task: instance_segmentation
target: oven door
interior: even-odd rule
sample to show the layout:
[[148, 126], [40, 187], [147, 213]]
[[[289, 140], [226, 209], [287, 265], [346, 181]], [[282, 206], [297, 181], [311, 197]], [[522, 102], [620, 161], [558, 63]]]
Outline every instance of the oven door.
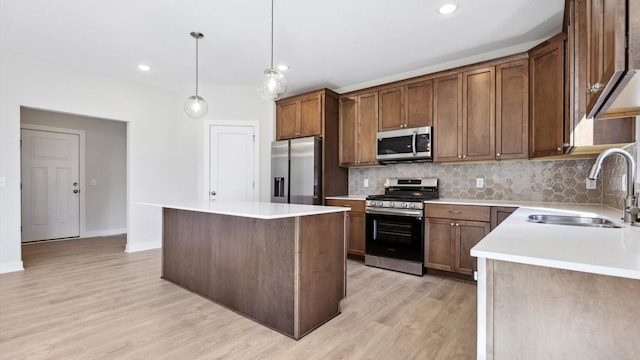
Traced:
[[404, 215], [372, 213], [366, 212], [366, 253], [372, 255], [398, 259], [408, 260], [422, 263], [424, 256], [424, 221], [422, 217], [408, 216]]

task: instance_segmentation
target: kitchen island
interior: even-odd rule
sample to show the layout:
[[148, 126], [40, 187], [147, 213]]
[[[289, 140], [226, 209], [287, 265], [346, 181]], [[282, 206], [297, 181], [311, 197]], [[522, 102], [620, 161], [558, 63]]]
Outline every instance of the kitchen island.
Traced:
[[[640, 344], [637, 340], [640, 336], [640, 307], [637, 300], [640, 296], [640, 228], [620, 222], [621, 211], [604, 206], [567, 204], [546, 206], [522, 206], [472, 249], [470, 254], [478, 258], [478, 359], [501, 359], [505, 358], [534, 359], [549, 358], [560, 359], [612, 358], [620, 359], [640, 357]], [[621, 228], [601, 228], [531, 223], [526, 220], [532, 214], [578, 215], [593, 217], [598, 216], [606, 218], [618, 224]]]
[[295, 339], [299, 339], [340, 313], [340, 300], [345, 297], [346, 282], [345, 221], [347, 208], [305, 205], [250, 202], [203, 201], [152, 204], [163, 208], [163, 221], [162, 274], [163, 278]]

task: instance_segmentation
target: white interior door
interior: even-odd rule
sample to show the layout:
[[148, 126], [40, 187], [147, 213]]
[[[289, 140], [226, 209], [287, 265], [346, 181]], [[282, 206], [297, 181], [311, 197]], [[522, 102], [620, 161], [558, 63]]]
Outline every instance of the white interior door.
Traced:
[[220, 200], [244, 200], [249, 201], [257, 199], [255, 188], [256, 175], [255, 170], [255, 128], [251, 126], [241, 126], [213, 125], [210, 128], [209, 147], [210, 155], [209, 198]]
[[21, 129], [22, 144], [21, 149], [22, 173], [22, 242], [73, 237], [79, 237], [80, 200], [79, 171], [79, 135], [35, 130]]

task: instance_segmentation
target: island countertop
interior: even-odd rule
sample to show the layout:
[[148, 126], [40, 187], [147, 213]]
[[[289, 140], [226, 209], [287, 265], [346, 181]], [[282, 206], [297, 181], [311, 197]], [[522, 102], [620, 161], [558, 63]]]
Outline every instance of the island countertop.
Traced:
[[204, 199], [200, 200], [171, 201], [151, 202], [138, 202], [139, 204], [167, 208], [200, 212], [260, 219], [274, 219], [303, 216], [315, 215], [349, 211], [351, 208], [343, 207], [277, 203], [245, 201], [239, 201], [209, 200]]

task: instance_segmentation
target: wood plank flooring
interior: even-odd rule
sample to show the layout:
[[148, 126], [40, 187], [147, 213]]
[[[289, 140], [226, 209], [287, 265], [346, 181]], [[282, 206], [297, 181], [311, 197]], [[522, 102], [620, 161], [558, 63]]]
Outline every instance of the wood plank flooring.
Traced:
[[299, 341], [293, 340], [187, 291], [160, 278], [160, 249], [128, 254], [124, 252], [126, 237], [117, 236], [36, 244], [23, 246], [25, 271], [0, 275], [0, 359], [310, 359], [474, 359], [476, 347], [476, 285], [464, 282], [426, 275], [423, 278], [365, 266], [359, 261], [348, 260], [347, 298], [342, 301], [341, 314]]

